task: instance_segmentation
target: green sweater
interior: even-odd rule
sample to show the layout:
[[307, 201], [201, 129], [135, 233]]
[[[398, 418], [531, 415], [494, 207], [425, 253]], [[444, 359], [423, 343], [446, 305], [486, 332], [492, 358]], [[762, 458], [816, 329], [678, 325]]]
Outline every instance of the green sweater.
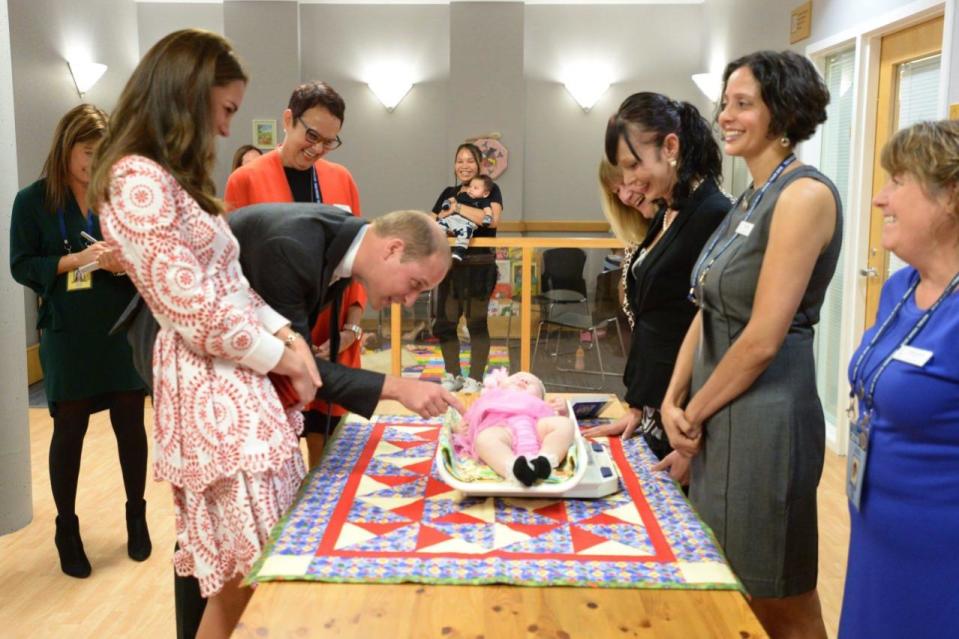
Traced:
[[[108, 336], [109, 331], [136, 291], [127, 277], [100, 270], [94, 272], [92, 289], [66, 291], [67, 273], [57, 274], [58, 261], [67, 253], [56, 213], [45, 207], [45, 180], [39, 180], [19, 192], [14, 200], [10, 236], [10, 268], [15, 280], [35, 291], [41, 299], [37, 327], [41, 332], [39, 351], [48, 403], [89, 398], [108, 392], [141, 389], [145, 386], [133, 368], [131, 352], [124, 333]], [[71, 193], [64, 215], [67, 236], [72, 252], [80, 252], [86, 245], [80, 238], [80, 231], [87, 229], [87, 222]], [[93, 216], [92, 236], [102, 239], [97, 216]]]

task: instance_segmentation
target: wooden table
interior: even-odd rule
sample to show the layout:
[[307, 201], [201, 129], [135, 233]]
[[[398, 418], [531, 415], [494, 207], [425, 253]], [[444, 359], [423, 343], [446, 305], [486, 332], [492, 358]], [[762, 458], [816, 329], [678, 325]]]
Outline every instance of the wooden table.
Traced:
[[[734, 591], [622, 589], [566, 587], [529, 587], [500, 585], [342, 584], [292, 581], [260, 583], [232, 636], [243, 638], [251, 637], [316, 638], [351, 637], [359, 639], [406, 638], [476, 639], [537, 638], [549, 639], [643, 637], [687, 639], [767, 637], [741, 593]], [[397, 403], [381, 401], [377, 414], [410, 414]], [[616, 416], [622, 409], [617, 404], [605, 415]]]

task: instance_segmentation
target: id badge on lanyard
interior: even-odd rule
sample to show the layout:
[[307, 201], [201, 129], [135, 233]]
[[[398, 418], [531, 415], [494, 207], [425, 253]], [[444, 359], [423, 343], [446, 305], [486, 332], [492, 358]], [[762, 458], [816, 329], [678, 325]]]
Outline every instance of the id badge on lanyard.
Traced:
[[[92, 289], [93, 280], [93, 276], [92, 272], [83, 272], [78, 269], [67, 272], [66, 291], [72, 292]], [[61, 208], [58, 212], [58, 219], [62, 240], [67, 254], [71, 253], [71, 248], [67, 234], [64, 212]], [[93, 221], [92, 212], [88, 212], [85, 217], [86, 221], [87, 236], [92, 236], [93, 228]]]
[[871, 411], [866, 410], [856, 417], [851, 416], [847, 458], [846, 489], [847, 498], [858, 512], [860, 508], [862, 491], [867, 464], [871, 431]]

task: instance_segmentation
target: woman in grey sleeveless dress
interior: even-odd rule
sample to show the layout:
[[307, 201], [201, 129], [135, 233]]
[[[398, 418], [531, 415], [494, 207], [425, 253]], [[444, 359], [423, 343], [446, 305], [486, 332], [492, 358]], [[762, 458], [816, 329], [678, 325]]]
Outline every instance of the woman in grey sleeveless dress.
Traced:
[[753, 610], [773, 637], [826, 637], [817, 594], [817, 529], [816, 490], [822, 469], [824, 449], [824, 418], [816, 390], [813, 351], [813, 328], [838, 259], [841, 239], [841, 207], [835, 186], [814, 168], [801, 165], [791, 152], [795, 144], [809, 138], [824, 118], [829, 93], [810, 62], [794, 53], [759, 52], [730, 63], [724, 74], [723, 110], [718, 117], [726, 153], [745, 158], [754, 185], [742, 195], [705, 247], [693, 271], [692, 297], [701, 308], [683, 344], [663, 406], [663, 419], [677, 455], [692, 456], [690, 499], [714, 533], [750, 594]]

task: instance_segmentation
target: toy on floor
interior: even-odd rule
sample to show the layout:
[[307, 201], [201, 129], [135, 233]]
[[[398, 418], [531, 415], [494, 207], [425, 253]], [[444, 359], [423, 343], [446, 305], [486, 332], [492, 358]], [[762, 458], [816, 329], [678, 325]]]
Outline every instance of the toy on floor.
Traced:
[[534, 375], [524, 372], [508, 375], [505, 369], [495, 369], [484, 380], [482, 394], [468, 409], [453, 435], [453, 445], [457, 454], [482, 461], [503, 478], [513, 479], [528, 487], [549, 478], [554, 468], [564, 461], [574, 440], [575, 424], [569, 417], [566, 403], [561, 401], [546, 402], [544, 384]]

